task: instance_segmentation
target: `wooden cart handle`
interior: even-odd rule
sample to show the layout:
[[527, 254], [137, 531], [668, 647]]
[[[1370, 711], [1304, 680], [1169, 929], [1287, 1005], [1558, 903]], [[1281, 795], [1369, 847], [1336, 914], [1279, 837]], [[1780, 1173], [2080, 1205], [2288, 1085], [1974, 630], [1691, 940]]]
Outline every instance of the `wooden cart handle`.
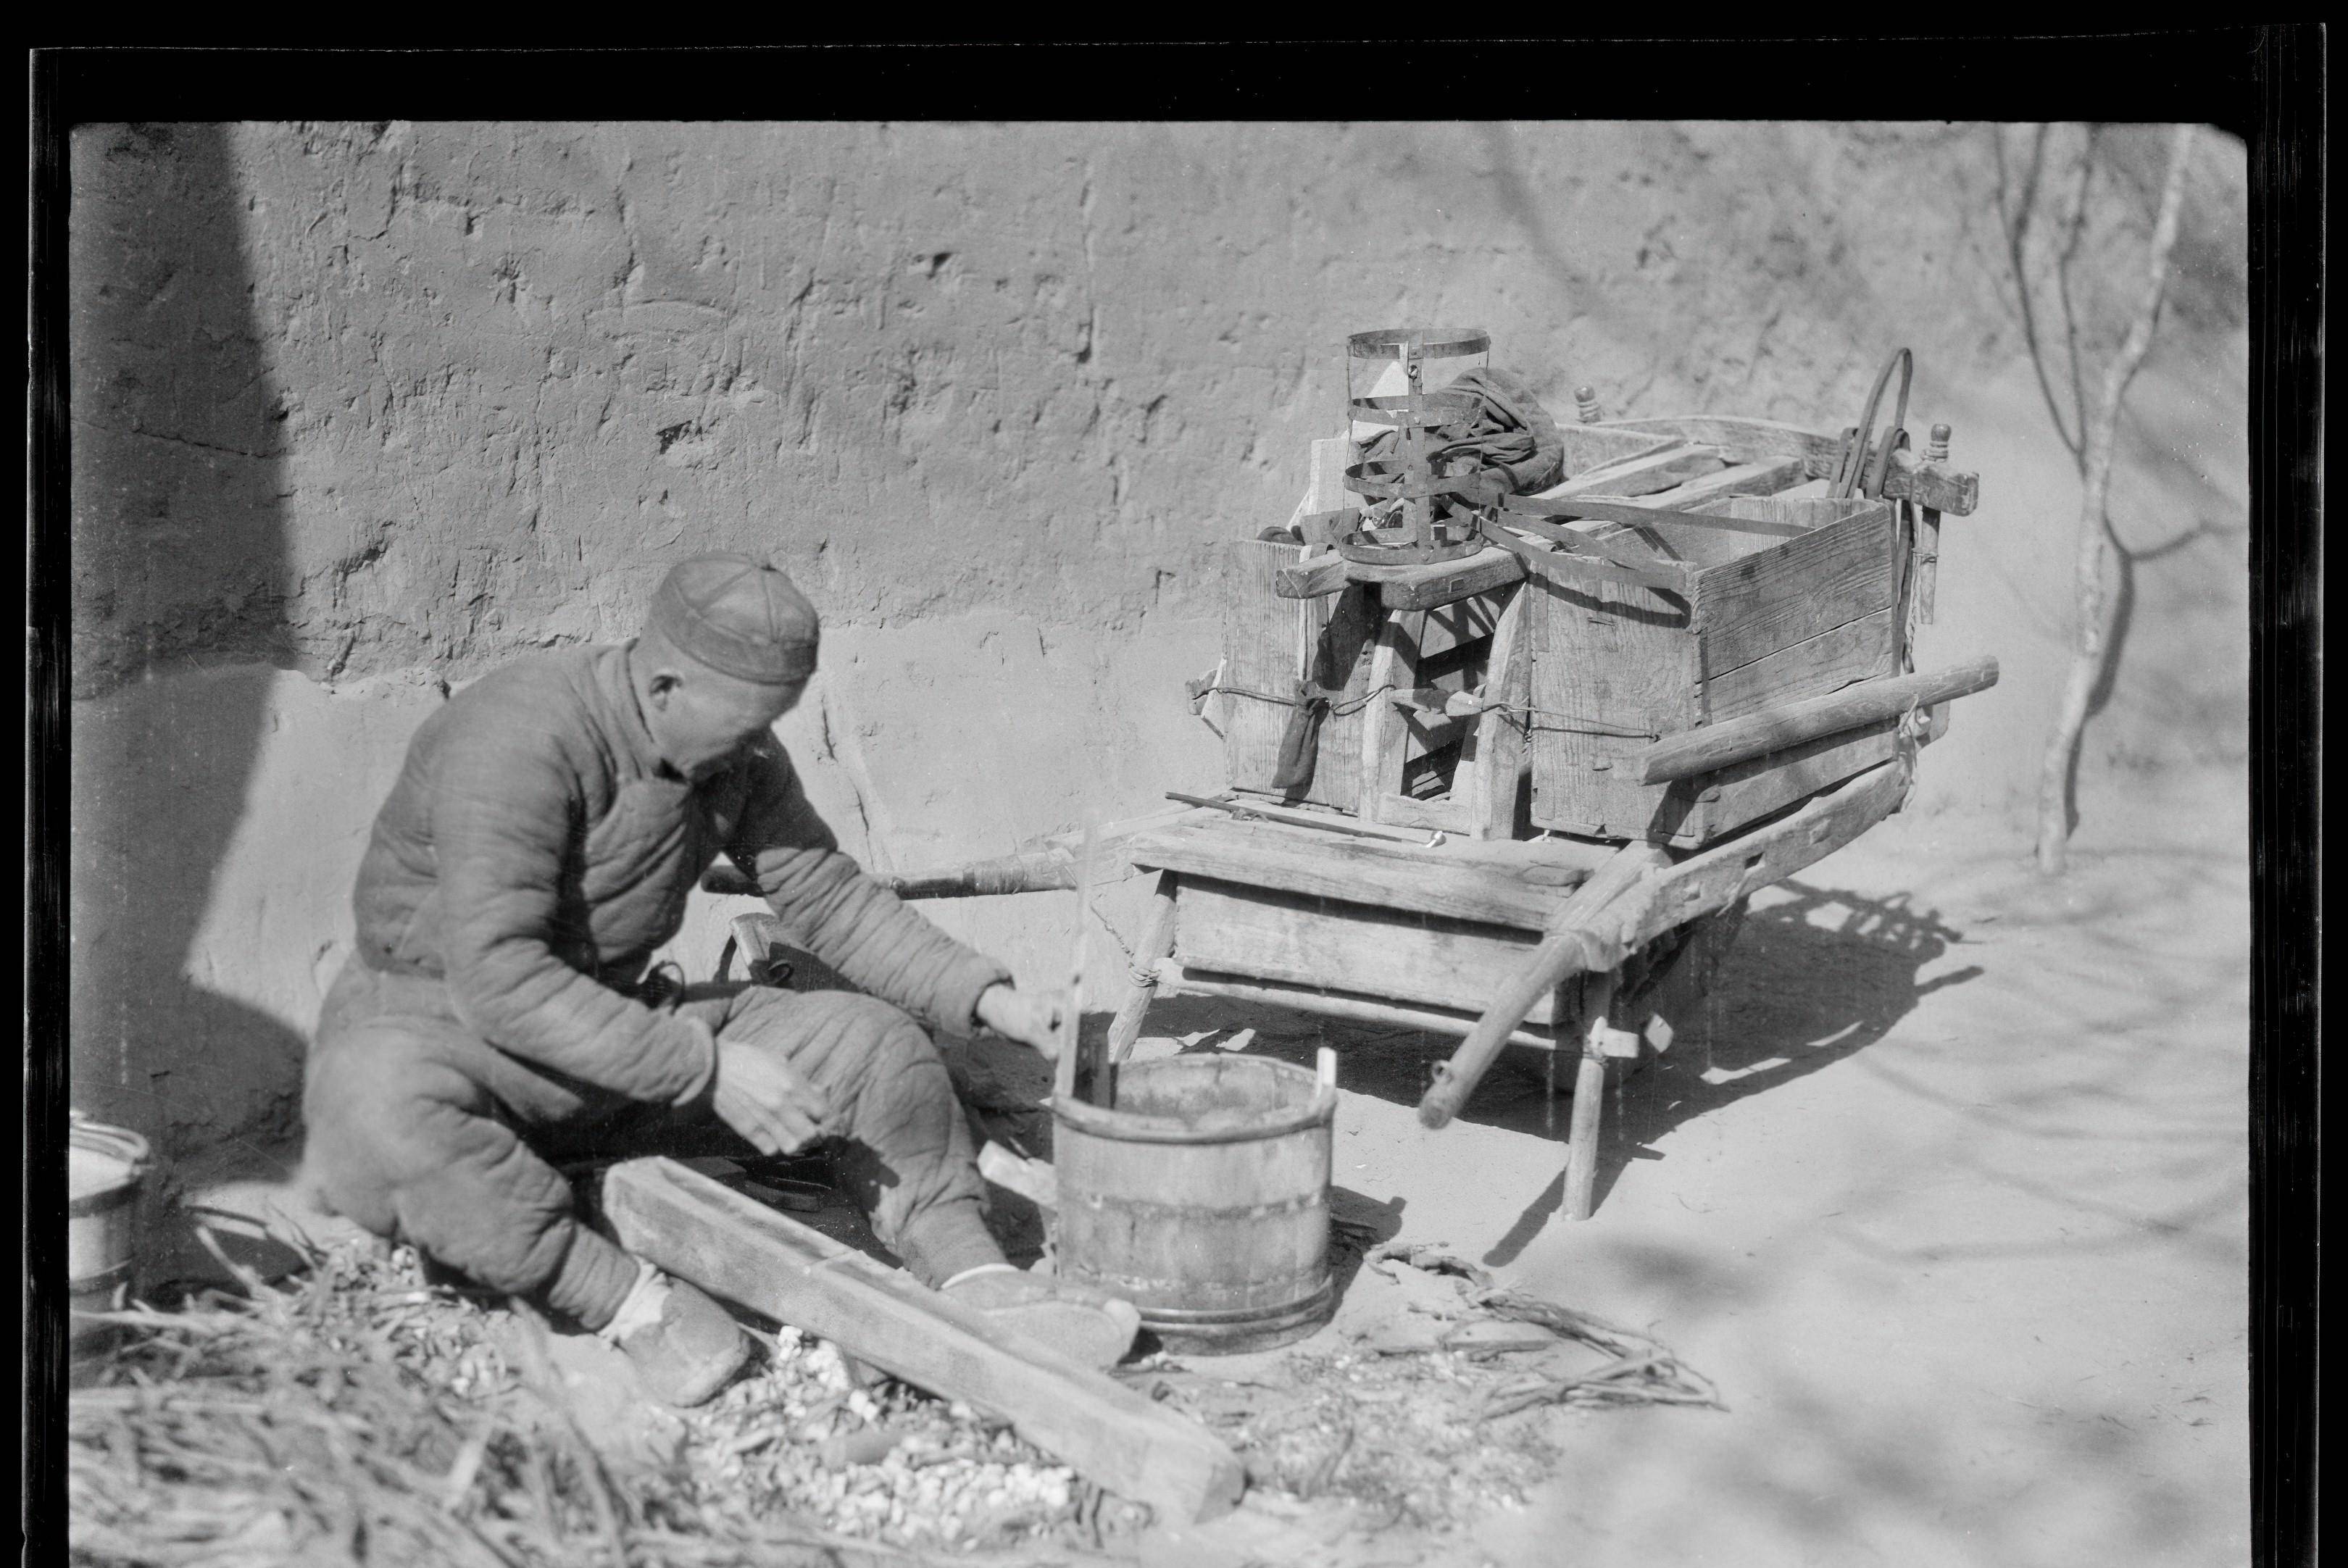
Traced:
[[1712, 772], [1808, 741], [1891, 718], [1995, 685], [2000, 675], [1997, 659], [1985, 657], [1931, 671], [1862, 682], [1825, 695], [1783, 703], [1715, 725], [1703, 726], [1664, 738], [1637, 754], [1640, 782], [1652, 785]]
[[1576, 974], [1613, 969], [1631, 950], [1626, 932], [1637, 912], [1623, 905], [1654, 874], [1673, 864], [1669, 853], [1659, 845], [1636, 841], [1624, 845], [1568, 899], [1542, 943], [1510, 979], [1448, 1061], [1443, 1064], [1418, 1107], [1419, 1121], [1431, 1130], [1445, 1127], [1457, 1114], [1510, 1036], [1542, 997]]

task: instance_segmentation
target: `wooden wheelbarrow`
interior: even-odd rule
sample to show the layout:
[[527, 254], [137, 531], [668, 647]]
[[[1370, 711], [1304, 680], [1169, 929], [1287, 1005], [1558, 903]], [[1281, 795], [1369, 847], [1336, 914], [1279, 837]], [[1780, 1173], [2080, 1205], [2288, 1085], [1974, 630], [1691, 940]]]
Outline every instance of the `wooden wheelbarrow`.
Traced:
[[[1478, 553], [1422, 565], [1366, 564], [1332, 551], [1328, 527], [1354, 448], [1344, 437], [1313, 444], [1313, 482], [1288, 527], [1231, 544], [1223, 661], [1190, 693], [1223, 740], [1230, 787], [1182, 812], [1103, 829], [1096, 852], [1158, 878], [1128, 992], [1105, 1039], [1075, 1065], [1077, 1090], [1097, 1100], [1159, 994], [1205, 994], [1462, 1037], [1419, 1106], [1426, 1125], [1447, 1125], [1506, 1046], [1577, 1058], [1567, 1184], [1571, 1215], [1590, 1214], [1607, 1074], [1646, 1045], [1663, 1050], [1703, 996], [1751, 893], [1826, 856], [1898, 808], [1948, 701], [1995, 682], [1993, 659], [1914, 674], [1914, 629], [1931, 621], [1941, 516], [1973, 510], [1979, 481], [1948, 467], [1945, 425], [1920, 458], [1900, 431], [1828, 436], [1768, 421], [1715, 416], [1596, 423], [1563, 431], [1571, 478], [1538, 496], [1503, 501]], [[994, 859], [884, 880], [907, 898], [1078, 887], [1073, 834]]]
[[[1576, 1056], [1565, 1196], [1572, 1219], [1591, 1214], [1607, 1077], [1647, 1046], [1664, 1050], [1701, 1002], [1751, 894], [1832, 854], [1899, 808], [1912, 781], [1912, 753], [1904, 753], [1728, 841], [1690, 853], [1643, 841], [1607, 846], [1570, 838], [1437, 842], [1406, 830], [1352, 831], [1338, 818], [1231, 798], [1104, 829], [1095, 853], [1157, 875], [1148, 923], [1134, 950], [1130, 983], [1107, 1034], [1073, 1064], [1072, 1088], [1093, 1100], [1135, 1045], [1152, 1001], [1160, 995], [1206, 995], [1464, 1037], [1423, 1096], [1417, 1113], [1430, 1129], [1448, 1124], [1508, 1045]], [[1883, 708], [1908, 712], [1994, 681], [1993, 661], [1930, 676], [1901, 678], [1827, 697], [1767, 724], [1651, 748], [1647, 766], [1657, 776], [1704, 768], [1737, 745], [1766, 746]], [[907, 898], [1077, 888], [1076, 843], [1066, 835], [996, 859], [884, 881]], [[736, 922], [752, 955], [763, 956], [772, 937], [770, 916]], [[726, 893], [751, 890], [728, 872], [708, 884]]]

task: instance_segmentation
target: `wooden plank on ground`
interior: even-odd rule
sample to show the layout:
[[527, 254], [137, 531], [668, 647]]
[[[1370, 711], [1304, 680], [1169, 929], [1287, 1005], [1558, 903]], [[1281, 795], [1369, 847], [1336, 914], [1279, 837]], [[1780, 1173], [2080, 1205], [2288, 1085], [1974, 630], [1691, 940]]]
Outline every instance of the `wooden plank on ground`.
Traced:
[[1608, 847], [1563, 842], [1447, 845], [1438, 849], [1420, 849], [1272, 824], [1231, 822], [1188, 825], [1140, 835], [1125, 849], [1134, 864], [1226, 881], [1532, 930], [1544, 929], [1571, 892], [1605, 857]]
[[603, 1208], [623, 1245], [660, 1267], [734, 1302], [832, 1341], [842, 1352], [942, 1397], [957, 1399], [1012, 1424], [1020, 1435], [1104, 1487], [1186, 1522], [1215, 1517], [1234, 1509], [1244, 1485], [1243, 1467], [1228, 1448], [1197, 1422], [916, 1282], [911, 1277], [669, 1161], [656, 1158], [618, 1163], [603, 1178]]
[[1706, 680], [1893, 604], [1897, 588], [1897, 529], [1894, 507], [1877, 505], [1771, 549], [1696, 573], [1693, 606], [1702, 645], [1703, 678]]
[[[1325, 986], [1375, 997], [1476, 1011], [1509, 977], [1540, 938], [1533, 930], [1390, 909], [1333, 898], [1185, 876], [1173, 958], [1185, 968], [1306, 986]], [[1534, 1024], [1551, 1022], [1552, 1009], [1547, 999], [1526, 1015]]]

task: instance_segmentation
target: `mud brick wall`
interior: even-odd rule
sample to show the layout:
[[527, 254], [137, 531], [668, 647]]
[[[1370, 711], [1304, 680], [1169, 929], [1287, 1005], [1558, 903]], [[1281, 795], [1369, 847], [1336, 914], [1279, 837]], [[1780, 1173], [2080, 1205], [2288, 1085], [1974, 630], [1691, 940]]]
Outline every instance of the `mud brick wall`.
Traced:
[[[1919, 807], [2000, 815], [2023, 798], [2058, 683], [2075, 482], [2041, 409], [2004, 292], [1985, 128], [1676, 125], [482, 125], [390, 123], [86, 128], [73, 143], [74, 1041], [77, 1103], [183, 1147], [288, 1122], [304, 1036], [347, 940], [349, 876], [407, 735], [451, 685], [531, 649], [623, 637], [665, 563], [714, 547], [767, 553], [808, 589], [831, 628], [819, 690], [784, 729], [850, 846], [886, 866], [973, 855], [1214, 779], [1214, 744], [1182, 705], [1180, 682], [1214, 661], [1208, 546], [1285, 518], [1305, 481], [1307, 442], [1338, 427], [1344, 333], [1411, 322], [1482, 325], [1563, 416], [1584, 382], [1616, 413], [1733, 410], [1839, 427], [1892, 346], [1918, 351], [1913, 423], [1954, 422], [1959, 459], [1984, 472], [1982, 514], [1950, 526], [1931, 660], [1997, 651], [2008, 673], [1930, 757]], [[2208, 526], [2131, 581], [2139, 639], [2090, 742], [2094, 779], [2241, 758], [2242, 155], [2205, 136], [2174, 309], [2138, 392], [2123, 534], [2143, 543]], [[1066, 963], [1066, 897], [941, 906], [941, 920], [1027, 968]], [[705, 968], [720, 917], [702, 912], [679, 955]]]

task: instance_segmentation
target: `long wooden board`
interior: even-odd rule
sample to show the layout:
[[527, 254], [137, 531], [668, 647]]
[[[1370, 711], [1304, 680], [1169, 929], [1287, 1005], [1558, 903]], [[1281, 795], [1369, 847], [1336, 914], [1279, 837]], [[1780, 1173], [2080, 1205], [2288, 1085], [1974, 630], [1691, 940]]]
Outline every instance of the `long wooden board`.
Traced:
[[1697, 573], [1693, 603], [1703, 651], [1701, 677], [1707, 682], [1777, 651], [1892, 605], [1896, 595], [1898, 533], [1893, 507], [1876, 505], [1771, 549]]
[[[1186, 876], [1179, 898], [1173, 958], [1186, 968], [1476, 1011], [1512, 975], [1540, 937], [1524, 928], [1387, 909], [1361, 903], [1211, 880]], [[1537, 1025], [1551, 1022], [1550, 999], [1545, 998], [1525, 1016]]]
[[[1299, 1011], [1465, 1037], [1478, 1023], [1478, 1012], [1411, 1005], [1332, 989], [1186, 969], [1168, 960], [1158, 967], [1159, 994], [1212, 996], [1292, 1009]], [[1507, 1037], [1508, 1043], [1547, 1050], [1556, 1050], [1559, 1042], [1553, 1030], [1523, 1024]]]
[[1530, 820], [1535, 825], [1603, 837], [1644, 837], [1663, 799], [1662, 790], [1641, 784], [1626, 762], [1653, 739], [1691, 727], [1697, 719], [1698, 645], [1684, 602], [1653, 589], [1601, 583], [1573, 586], [1543, 579], [1524, 590], [1541, 596], [1532, 609], [1535, 634], [1529, 744], [1532, 773]]
[[1233, 1510], [1244, 1487], [1244, 1469], [1228, 1448], [1197, 1422], [918, 1282], [670, 1160], [654, 1158], [620, 1163], [603, 1179], [603, 1210], [625, 1247], [724, 1298], [833, 1341], [845, 1353], [942, 1397], [960, 1399], [1011, 1423], [1020, 1435], [1104, 1487], [1186, 1523], [1216, 1517]]
[[1135, 865], [1230, 882], [1536, 931], [1545, 928], [1576, 886], [1612, 854], [1608, 847], [1560, 841], [1447, 845], [1438, 850], [1361, 840], [1274, 824], [1201, 823], [1138, 836], [1123, 851]]
[[1784, 702], [1822, 694], [1856, 682], [1891, 674], [1897, 661], [1894, 612], [1888, 608], [1857, 619], [1730, 671], [1706, 682], [1701, 695], [1708, 723], [1718, 724]]
[[1690, 480], [1674, 488], [1649, 497], [1656, 506], [1685, 510], [1709, 501], [1737, 495], [1772, 495], [1807, 482], [1807, 467], [1798, 457], [1764, 459], [1736, 464]]
[[1292, 710], [1285, 702], [1267, 700], [1292, 698], [1300, 672], [1301, 610], [1294, 602], [1275, 598], [1272, 589], [1278, 569], [1299, 559], [1296, 547], [1258, 540], [1234, 540], [1226, 545], [1220, 559], [1223, 586], [1223, 661], [1220, 683], [1225, 688], [1224, 751], [1228, 780], [1234, 788], [1268, 790], [1276, 770], [1282, 741]]
[[1651, 898], [1644, 902], [1629, 935], [1633, 945], [1643, 944], [1676, 926], [1730, 905], [1753, 891], [1777, 882], [1833, 853], [1897, 810], [1910, 780], [1908, 766], [1896, 759], [1843, 782], [1787, 817], [1696, 855], [1656, 874]]
[[1556, 486], [1537, 493], [1540, 498], [1555, 498], [1594, 492], [1618, 496], [1643, 496], [1669, 488], [1702, 476], [1716, 473], [1727, 465], [1716, 448], [1694, 445], [1676, 445], [1664, 449], [1584, 468]]
[[1665, 791], [1652, 824], [1657, 834], [1680, 843], [1684, 826], [1704, 817], [1705, 840], [1721, 835], [1712, 825], [1751, 822], [1891, 758], [1896, 753], [1896, 720], [1803, 742], [1763, 756], [1730, 764], [1706, 775], [1653, 786]]
[[[1809, 478], [1832, 477], [1842, 447], [1838, 438], [1774, 421], [1720, 415], [1689, 415], [1607, 422], [1596, 427], [1660, 438], [1673, 437], [1717, 446], [1734, 462], [1790, 457], [1803, 460]], [[1922, 461], [1910, 450], [1897, 450], [1883, 490], [1887, 497], [1913, 499], [1918, 505], [1961, 516], [1971, 514], [1978, 504], [1978, 477]]]

